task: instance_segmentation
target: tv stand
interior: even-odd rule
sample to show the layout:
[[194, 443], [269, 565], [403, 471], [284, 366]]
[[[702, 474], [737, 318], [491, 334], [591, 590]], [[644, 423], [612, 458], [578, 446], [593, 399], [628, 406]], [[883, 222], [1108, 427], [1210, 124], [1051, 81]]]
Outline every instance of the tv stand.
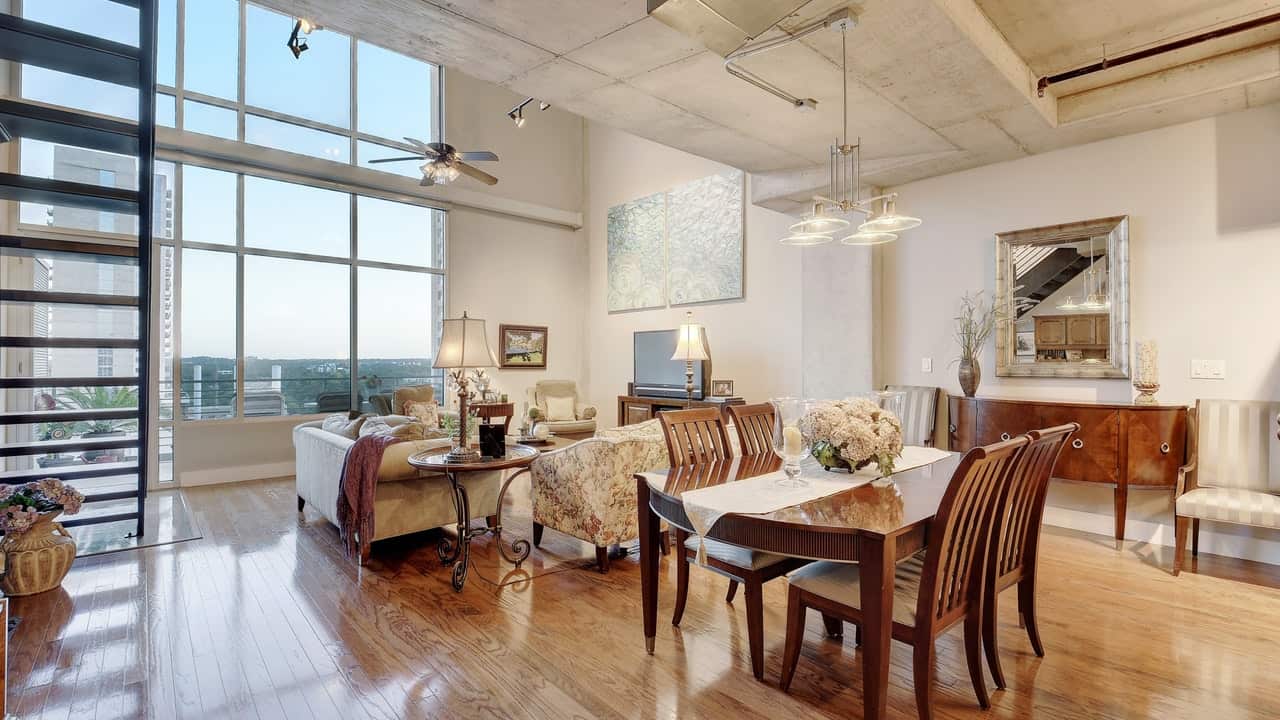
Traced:
[[628, 395], [618, 396], [618, 425], [628, 425], [640, 423], [656, 417], [657, 412], [668, 410], [678, 410], [703, 407], [714, 407], [720, 409], [726, 422], [728, 422], [727, 408], [731, 405], [742, 405], [746, 402], [740, 398], [726, 399], [711, 398], [689, 401], [685, 399]]

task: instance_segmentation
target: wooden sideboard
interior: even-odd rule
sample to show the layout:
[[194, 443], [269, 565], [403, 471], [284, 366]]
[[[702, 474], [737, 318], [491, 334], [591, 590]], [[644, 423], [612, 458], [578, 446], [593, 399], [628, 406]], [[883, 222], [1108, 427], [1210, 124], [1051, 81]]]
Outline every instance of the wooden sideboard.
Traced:
[[990, 444], [1036, 429], [1074, 422], [1081, 424], [1081, 429], [1063, 451], [1054, 472], [1054, 478], [1114, 485], [1115, 539], [1123, 541], [1128, 490], [1131, 486], [1169, 488], [1175, 486], [1178, 468], [1185, 462], [1187, 439], [1187, 408], [1183, 406], [1144, 406], [1128, 404], [1082, 403], [954, 397], [949, 400], [949, 443], [952, 450], [962, 452], [976, 446]]
[[726, 422], [728, 422], [727, 409], [730, 405], [742, 405], [746, 402], [739, 398], [721, 401], [712, 399], [688, 401], [684, 399], [625, 395], [618, 396], [617, 425], [628, 425], [640, 423], [656, 417], [657, 412], [665, 410], [675, 410], [704, 407], [715, 407], [720, 409]]

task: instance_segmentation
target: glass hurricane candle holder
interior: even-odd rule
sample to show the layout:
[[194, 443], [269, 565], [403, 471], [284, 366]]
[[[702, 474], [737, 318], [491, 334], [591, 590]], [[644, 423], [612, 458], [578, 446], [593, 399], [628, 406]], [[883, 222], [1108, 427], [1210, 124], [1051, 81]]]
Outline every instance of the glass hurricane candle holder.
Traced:
[[779, 398], [770, 401], [774, 408], [775, 416], [772, 444], [774, 453], [783, 460], [784, 477], [777, 480], [778, 484], [787, 487], [806, 487], [809, 482], [801, 477], [801, 462], [810, 456], [813, 440], [811, 426], [805, 419], [811, 405], [810, 401], [798, 398]]

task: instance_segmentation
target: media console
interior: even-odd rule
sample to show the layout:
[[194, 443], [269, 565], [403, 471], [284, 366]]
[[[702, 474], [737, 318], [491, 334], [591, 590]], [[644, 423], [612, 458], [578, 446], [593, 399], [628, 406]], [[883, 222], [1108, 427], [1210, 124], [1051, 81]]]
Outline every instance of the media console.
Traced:
[[656, 417], [657, 412], [668, 410], [680, 410], [689, 408], [710, 407], [719, 407], [728, 423], [727, 408], [732, 405], [742, 405], [746, 403], [742, 398], [723, 399], [711, 398], [689, 401], [685, 399], [628, 395], [618, 396], [618, 425], [628, 425], [640, 423]]

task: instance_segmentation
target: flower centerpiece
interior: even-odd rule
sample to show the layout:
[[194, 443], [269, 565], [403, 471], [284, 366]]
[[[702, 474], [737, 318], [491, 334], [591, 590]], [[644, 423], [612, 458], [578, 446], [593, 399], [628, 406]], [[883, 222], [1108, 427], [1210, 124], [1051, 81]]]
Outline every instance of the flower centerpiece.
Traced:
[[901, 453], [903, 445], [901, 423], [898, 417], [866, 398], [849, 398], [819, 404], [808, 413], [803, 421], [809, 426], [813, 457], [827, 469], [840, 468], [853, 471], [875, 462], [883, 478], [893, 473], [894, 461]]
[[53, 477], [24, 484], [0, 486], [0, 529], [5, 533], [0, 548], [6, 555], [6, 572], [0, 583], [0, 590], [11, 596], [28, 595], [56, 588], [68, 572], [76, 554], [76, 544], [67, 531], [55, 520], [61, 513], [78, 514], [85, 497], [78, 491]]

